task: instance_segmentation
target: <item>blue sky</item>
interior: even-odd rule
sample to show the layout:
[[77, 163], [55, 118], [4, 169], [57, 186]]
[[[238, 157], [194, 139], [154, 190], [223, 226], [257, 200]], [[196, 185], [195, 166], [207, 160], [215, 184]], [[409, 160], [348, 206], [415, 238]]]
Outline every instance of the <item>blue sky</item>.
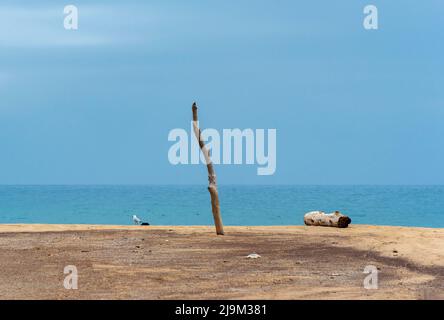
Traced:
[[[171, 166], [166, 155], [171, 144], [166, 138], [172, 128], [189, 128], [192, 101], [198, 101], [202, 126], [216, 128], [277, 128], [277, 170], [273, 176], [256, 176], [256, 166], [220, 166], [216, 168], [220, 183], [275, 184], [444, 184], [444, 72], [444, 4], [440, 1], [233, 1], [91, 1], [43, 1], [30, 5], [28, 1], [0, 1], [0, 184], [145, 184], [206, 183], [206, 168], [198, 166]], [[63, 27], [63, 6], [74, 3], [79, 9], [79, 31], [66, 31]], [[363, 6], [373, 4], [379, 8], [379, 31], [363, 30]]]

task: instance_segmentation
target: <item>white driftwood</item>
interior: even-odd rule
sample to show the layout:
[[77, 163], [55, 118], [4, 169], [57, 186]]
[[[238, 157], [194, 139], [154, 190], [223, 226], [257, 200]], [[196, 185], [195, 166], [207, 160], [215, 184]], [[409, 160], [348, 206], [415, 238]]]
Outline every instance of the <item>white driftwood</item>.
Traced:
[[351, 219], [348, 216], [341, 214], [338, 210], [333, 213], [327, 214], [321, 211], [312, 211], [304, 215], [304, 222], [306, 225], [319, 226], [328, 226], [332, 227], [345, 228], [351, 223]]

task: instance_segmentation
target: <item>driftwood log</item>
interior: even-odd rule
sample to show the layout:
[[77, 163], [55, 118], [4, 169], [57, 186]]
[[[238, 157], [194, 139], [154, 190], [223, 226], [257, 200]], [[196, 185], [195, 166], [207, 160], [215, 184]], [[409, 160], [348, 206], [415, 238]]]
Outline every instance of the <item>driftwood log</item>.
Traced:
[[200, 148], [205, 158], [206, 163], [207, 167], [209, 184], [208, 189], [211, 199], [212, 211], [217, 235], [224, 235], [223, 225], [221, 216], [220, 211], [220, 207], [218, 194], [216, 182], [216, 176], [210, 156], [209, 152], [204, 143], [201, 139], [201, 131], [199, 127], [198, 120], [197, 106], [195, 101], [192, 106], [193, 122], [193, 129], [197, 140], [198, 140]]
[[327, 214], [321, 211], [313, 211], [304, 215], [304, 222], [306, 225], [319, 226], [326, 226], [342, 228], [346, 228], [351, 223], [351, 219], [348, 216], [341, 214], [338, 210], [333, 213]]

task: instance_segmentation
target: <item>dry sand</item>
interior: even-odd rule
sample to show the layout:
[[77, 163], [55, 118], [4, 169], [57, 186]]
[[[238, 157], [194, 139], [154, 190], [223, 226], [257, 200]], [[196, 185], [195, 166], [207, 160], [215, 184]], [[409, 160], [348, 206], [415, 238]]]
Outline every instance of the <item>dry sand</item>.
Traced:
[[[352, 225], [346, 229], [298, 226], [226, 227], [226, 236], [216, 236], [213, 227], [148, 226], [38, 225], [0, 225], [0, 298], [5, 299], [444, 299], [444, 229]], [[368, 264], [379, 268], [379, 289], [371, 290], [363, 288], [364, 269]], [[78, 290], [66, 290], [63, 286], [65, 265], [75, 265], [79, 271]], [[250, 259], [245, 256], [254, 252], [262, 256], [257, 259]]]

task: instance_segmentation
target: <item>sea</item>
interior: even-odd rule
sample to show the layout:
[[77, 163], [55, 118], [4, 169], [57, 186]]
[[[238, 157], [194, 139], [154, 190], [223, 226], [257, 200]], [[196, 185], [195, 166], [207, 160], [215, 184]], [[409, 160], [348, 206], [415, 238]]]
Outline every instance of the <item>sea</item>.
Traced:
[[[353, 186], [275, 185], [271, 186], [257, 185], [222, 185], [218, 187], [223, 221], [225, 225], [303, 225], [303, 217], [305, 213], [315, 210], [330, 212], [338, 210], [352, 218], [352, 224], [361, 224], [430, 227], [444, 228], [444, 186], [381, 186], [359, 185]], [[132, 216], [134, 214], [153, 225], [213, 225], [210, 198], [206, 185], [0, 185], [0, 223], [96, 224], [133, 225]]]

